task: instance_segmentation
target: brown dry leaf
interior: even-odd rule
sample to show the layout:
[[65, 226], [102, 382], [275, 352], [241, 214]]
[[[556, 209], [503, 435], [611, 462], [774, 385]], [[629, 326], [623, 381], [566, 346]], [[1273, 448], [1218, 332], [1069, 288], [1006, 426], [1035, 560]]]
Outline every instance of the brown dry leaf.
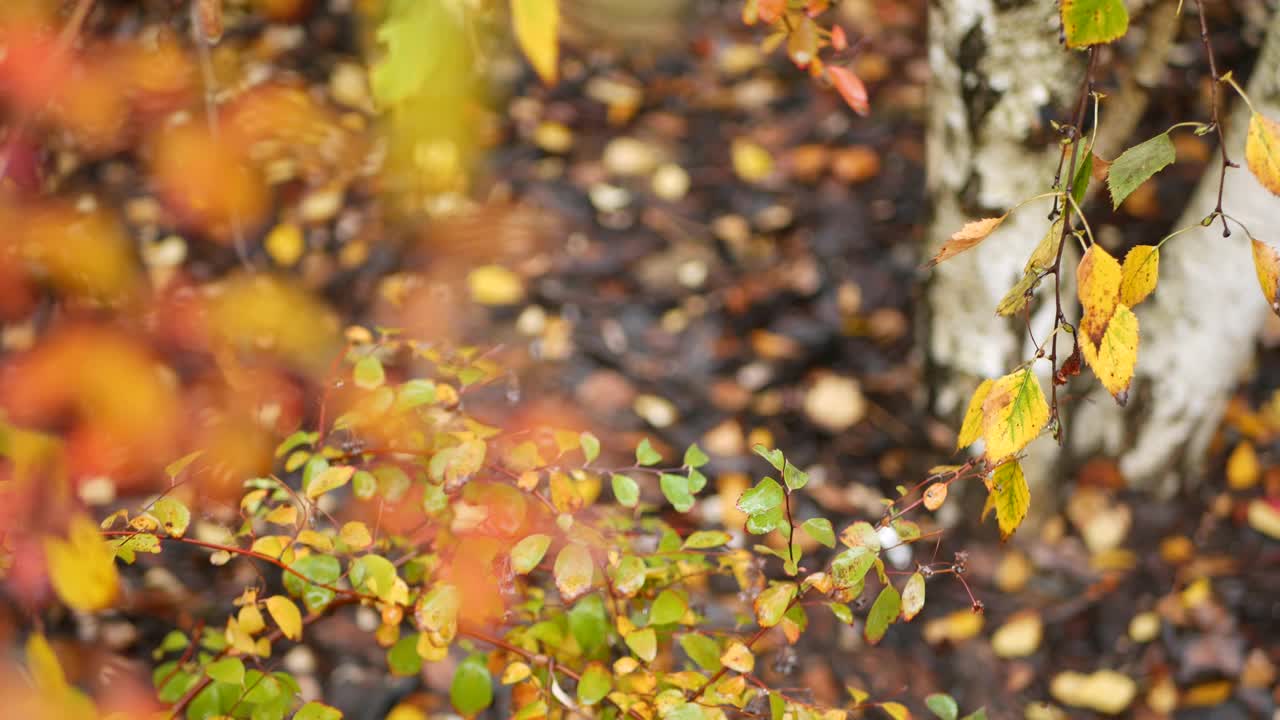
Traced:
[[930, 261], [925, 266], [932, 267], [978, 245], [997, 229], [1007, 216], [1007, 214], [994, 218], [987, 218], [968, 222], [945, 242]]
[[1095, 153], [1093, 156], [1093, 162], [1090, 170], [1093, 180], [1100, 183], [1106, 181], [1109, 174], [1109, 169], [1113, 162], [1103, 158]]
[[1256, 239], [1252, 239], [1252, 251], [1257, 277], [1267, 303], [1276, 314], [1280, 316], [1280, 295], [1277, 290], [1280, 286], [1280, 255], [1273, 246]]
[[1157, 246], [1140, 245], [1134, 247], [1126, 254], [1122, 269], [1122, 279], [1120, 289], [1120, 302], [1132, 308], [1141, 302], [1153, 292], [1157, 283], [1159, 264], [1159, 250]]
[[1280, 195], [1280, 123], [1254, 112], [1251, 116], [1245, 148], [1246, 162], [1249, 168], [1263, 186], [1275, 195]]

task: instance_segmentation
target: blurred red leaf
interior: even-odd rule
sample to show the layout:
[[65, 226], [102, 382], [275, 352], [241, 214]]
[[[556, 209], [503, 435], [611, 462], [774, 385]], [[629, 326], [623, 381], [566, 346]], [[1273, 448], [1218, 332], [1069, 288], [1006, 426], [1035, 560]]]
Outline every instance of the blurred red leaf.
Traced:
[[865, 116], [870, 112], [867, 90], [861, 79], [849, 69], [830, 65], [827, 69], [829, 79], [845, 101], [858, 115]]

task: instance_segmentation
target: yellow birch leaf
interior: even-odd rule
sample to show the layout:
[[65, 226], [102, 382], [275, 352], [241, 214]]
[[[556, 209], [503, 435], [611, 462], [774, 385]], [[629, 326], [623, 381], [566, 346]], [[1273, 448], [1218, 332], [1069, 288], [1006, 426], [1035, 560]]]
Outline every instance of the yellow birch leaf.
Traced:
[[982, 382], [975, 391], [971, 399], [965, 414], [957, 441], [957, 450], [962, 449], [970, 445], [980, 437], [982, 432], [983, 404], [993, 384], [994, 380], [988, 379]]
[[1086, 251], [1077, 268], [1078, 293], [1084, 312], [1079, 324], [1079, 329], [1082, 334], [1092, 339], [1095, 345], [1101, 343], [1107, 324], [1112, 317], [1119, 300], [1123, 272], [1119, 263], [1101, 246], [1094, 244]]
[[1030, 504], [1029, 488], [1020, 465], [1017, 461], [1010, 461], [996, 468], [990, 480], [990, 494], [994, 501], [994, 507], [1002, 539], [1006, 539], [1014, 533], [1025, 517]]
[[82, 611], [90, 612], [110, 607], [118, 596], [119, 580], [114, 561], [114, 552], [100, 534], [98, 527], [88, 516], [81, 514], [71, 520], [67, 540], [48, 536], [44, 542], [50, 579], [56, 593], [67, 606]]
[[1120, 302], [1131, 308], [1135, 307], [1153, 292], [1157, 284], [1159, 264], [1159, 247], [1148, 245], [1140, 245], [1132, 248], [1126, 255], [1122, 267], [1122, 277], [1120, 289]]
[[1229, 487], [1235, 490], [1248, 490], [1258, 483], [1261, 473], [1261, 465], [1253, 445], [1247, 440], [1237, 445], [1228, 458], [1226, 466], [1226, 476]]
[[1100, 343], [1096, 344], [1089, 335], [1082, 333], [1079, 339], [1082, 355], [1104, 386], [1122, 406], [1126, 402], [1128, 388], [1133, 376], [1136, 364], [1139, 341], [1138, 317], [1124, 304], [1115, 305], [1114, 313], [1108, 322]]
[[893, 702], [885, 702], [880, 705], [881, 710], [894, 720], [911, 720], [912, 716], [909, 709], [901, 703]]
[[1252, 239], [1252, 251], [1257, 277], [1267, 303], [1276, 314], [1280, 316], [1280, 255], [1273, 246], [1256, 239]]
[[66, 690], [68, 686], [64, 673], [54, 651], [43, 634], [34, 633], [29, 636], [25, 650], [27, 669], [37, 690], [50, 696], [56, 695]]
[[553, 84], [557, 79], [559, 13], [558, 0], [511, 0], [512, 20], [517, 41], [534, 69], [546, 84]]
[[302, 636], [302, 620], [300, 612], [295, 604], [287, 597], [280, 595], [268, 597], [265, 602], [269, 613], [286, 638], [296, 641]]
[[1280, 195], [1280, 123], [1254, 112], [1250, 118], [1245, 150], [1246, 162], [1249, 168], [1263, 186], [1274, 194]]
[[1002, 377], [994, 382], [982, 405], [983, 425], [983, 436], [986, 442], [986, 455], [993, 462], [999, 462], [1018, 452], [1035, 439], [1048, 423], [1049, 409], [1038, 380], [1030, 368], [1024, 368]]
[[995, 218], [987, 218], [968, 222], [959, 230], [954, 233], [939, 249], [933, 258], [925, 266], [932, 267], [978, 245], [997, 229], [1008, 215], [1003, 215]]

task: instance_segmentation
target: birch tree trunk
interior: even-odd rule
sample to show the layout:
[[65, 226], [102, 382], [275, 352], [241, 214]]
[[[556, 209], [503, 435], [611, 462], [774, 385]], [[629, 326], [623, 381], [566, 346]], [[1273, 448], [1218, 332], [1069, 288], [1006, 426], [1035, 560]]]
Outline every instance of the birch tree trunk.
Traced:
[[[1138, 308], [1142, 335], [1138, 366], [1127, 407], [1122, 409], [1092, 380], [1090, 395], [1065, 407], [1068, 455], [1062, 458], [1055, 443], [1035, 442], [1028, 463], [1028, 480], [1043, 482], [1074, 460], [1102, 453], [1121, 458], [1121, 470], [1135, 487], [1166, 491], [1197, 471], [1230, 392], [1253, 353], [1254, 341], [1267, 309], [1256, 286], [1248, 240], [1238, 228], [1226, 239], [1219, 223], [1178, 236], [1163, 248], [1157, 293]], [[1040, 117], [1061, 117], [1078, 90], [1083, 58], [1058, 44], [1057, 1], [991, 2], [960, 0], [932, 5], [929, 52], [933, 75], [929, 132], [928, 188], [935, 211], [926, 237], [932, 249], [969, 220], [998, 215], [1022, 200], [1049, 187], [1058, 156], [1057, 138], [1041, 125]], [[927, 349], [934, 380], [936, 413], [955, 418], [980, 379], [999, 376], [1034, 354], [1025, 322], [995, 317], [993, 309], [1020, 274], [1026, 258], [1048, 227], [1044, 213], [1025, 207], [978, 248], [936, 267], [928, 289]], [[1144, 138], [1129, 137], [1145, 102], [1143, 85], [1162, 68], [1163, 54], [1179, 24], [1168, 20], [1174, 3], [1163, 2], [1148, 11], [1145, 46], [1139, 55], [1129, 98], [1112, 98], [1112, 123], [1105, 102], [1098, 148], [1108, 157]], [[1280, 215], [1280, 203], [1244, 169], [1228, 171], [1225, 209], [1259, 235]], [[1248, 89], [1258, 109], [1274, 117], [1280, 110], [1280, 18], [1278, 13], [1269, 23], [1266, 42]], [[1176, 228], [1196, 223], [1215, 208], [1219, 165], [1209, 167]], [[1227, 143], [1232, 159], [1242, 163], [1247, 114], [1241, 106], [1228, 123]], [[1052, 299], [1032, 314], [1031, 333], [1042, 339], [1052, 325]], [[1064, 283], [1063, 303], [1075, 307], [1075, 290]]]
[[[932, 74], [928, 132], [927, 186], [934, 212], [926, 237], [930, 248], [935, 248], [969, 220], [1000, 215], [1017, 203], [1049, 188], [1060, 151], [1059, 138], [1048, 123], [1076, 98], [1083, 71], [1083, 54], [1065, 50], [1060, 44], [1057, 0], [952, 0], [931, 5], [929, 47]], [[1047, 200], [1041, 209], [1032, 206], [1014, 214], [982, 245], [934, 268], [928, 289], [927, 347], [935, 393], [935, 410], [943, 416], [956, 417], [980, 380], [1001, 375], [1027, 358], [1027, 328], [1024, 320], [997, 317], [993, 310], [1021, 274], [1027, 258], [1049, 227]], [[1051, 302], [1031, 324], [1038, 337], [1043, 337], [1053, 319]]]
[[[1120, 458], [1120, 470], [1131, 484], [1166, 494], [1199, 476], [1209, 443], [1231, 393], [1254, 354], [1256, 337], [1269, 310], [1255, 278], [1249, 238], [1233, 224], [1231, 237], [1224, 237], [1220, 220], [1208, 228], [1198, 227], [1171, 240], [1162, 249], [1157, 292], [1136, 310], [1142, 335], [1138, 364], [1127, 407], [1119, 408], [1103, 393], [1093, 392], [1072, 411], [1069, 448], [1075, 458], [1102, 453]], [[1227, 170], [1223, 210], [1243, 222], [1258, 239], [1276, 243], [1275, 224], [1280, 217], [1280, 199], [1268, 192], [1246, 168]], [[1280, 11], [1275, 11], [1268, 25], [1264, 45], [1246, 89], [1258, 111], [1272, 118], [1280, 116]], [[1221, 164], [1218, 159], [1208, 167], [1175, 228], [1195, 225], [1215, 208]], [[1244, 166], [1244, 147], [1250, 112], [1238, 101], [1226, 124], [1226, 144], [1230, 158]]]

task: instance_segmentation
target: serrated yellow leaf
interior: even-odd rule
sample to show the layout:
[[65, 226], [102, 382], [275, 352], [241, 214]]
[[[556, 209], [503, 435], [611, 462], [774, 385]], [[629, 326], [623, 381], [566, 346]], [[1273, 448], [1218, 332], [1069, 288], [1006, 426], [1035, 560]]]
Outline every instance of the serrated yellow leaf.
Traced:
[[545, 83], [552, 84], [557, 79], [559, 13], [558, 0], [511, 0], [512, 22], [518, 43], [535, 70]]
[[1157, 246], [1140, 245], [1134, 247], [1126, 254], [1122, 269], [1122, 277], [1120, 289], [1120, 302], [1128, 307], [1133, 308], [1153, 292], [1157, 284], [1159, 265], [1159, 250]]
[[1084, 312], [1079, 324], [1081, 334], [1092, 339], [1095, 345], [1101, 343], [1107, 324], [1112, 317], [1119, 300], [1123, 272], [1120, 264], [1101, 246], [1094, 244], [1086, 251], [1077, 268], [1078, 295]]
[[997, 229], [1008, 215], [1003, 215], [995, 218], [987, 218], [968, 222], [959, 230], [952, 234], [948, 240], [942, 245], [932, 259], [925, 266], [932, 267], [978, 245]]
[[976, 389], [971, 399], [965, 414], [957, 441], [957, 450], [967, 447], [977, 440], [982, 435], [983, 404], [994, 382], [990, 379], [986, 379]]
[[1280, 123], [1255, 112], [1251, 117], [1248, 129], [1245, 152], [1246, 162], [1250, 170], [1264, 187], [1274, 194], [1280, 195]]
[[276, 595], [267, 598], [265, 602], [269, 614], [287, 639], [297, 641], [302, 636], [302, 620], [300, 612], [295, 604], [287, 597], [280, 595]]
[[1010, 461], [996, 468], [990, 480], [990, 496], [994, 499], [993, 503], [1002, 539], [1006, 539], [1014, 533], [1025, 517], [1030, 504], [1029, 488], [1020, 465], [1017, 461]]
[[1269, 306], [1276, 314], [1280, 316], [1280, 255], [1273, 246], [1256, 239], [1252, 239], [1252, 253], [1258, 280], [1265, 298]]
[[1083, 357], [1107, 390], [1123, 405], [1127, 399], [1127, 393], [1136, 365], [1139, 342], [1139, 326], [1137, 317], [1126, 305], [1118, 304], [1106, 325], [1106, 329], [1100, 343], [1095, 345], [1090, 335], [1080, 333], [1079, 342]]
[[983, 425], [983, 436], [986, 442], [986, 456], [993, 462], [998, 462], [1020, 451], [1040, 434], [1048, 422], [1049, 412], [1039, 381], [1029, 367], [1004, 376], [994, 382], [982, 405]]
[[59, 598], [69, 607], [88, 612], [109, 608], [118, 596], [119, 578], [114, 562], [115, 553], [101, 535], [97, 525], [88, 516], [81, 514], [71, 518], [67, 540], [48, 536], [44, 543], [50, 581]]

